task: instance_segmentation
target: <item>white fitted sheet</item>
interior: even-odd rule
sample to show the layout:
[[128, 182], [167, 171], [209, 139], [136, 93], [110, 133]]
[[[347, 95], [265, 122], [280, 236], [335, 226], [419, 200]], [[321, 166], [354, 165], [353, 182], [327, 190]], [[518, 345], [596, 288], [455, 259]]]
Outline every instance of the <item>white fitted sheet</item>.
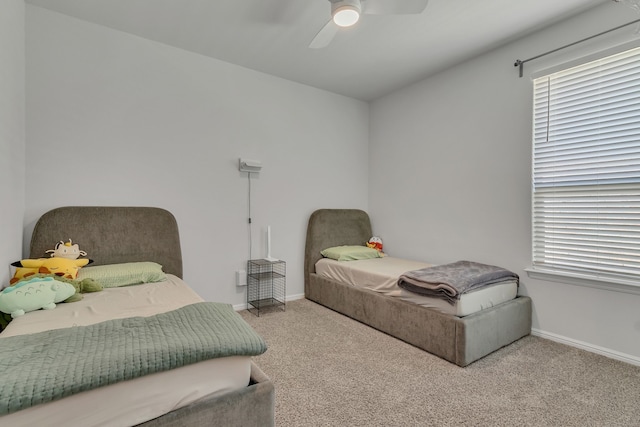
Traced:
[[390, 257], [352, 261], [338, 261], [326, 258], [320, 259], [316, 264], [316, 273], [321, 276], [333, 279], [340, 282], [369, 289], [396, 298], [445, 313], [461, 317], [465, 316], [513, 299], [517, 296], [517, 281], [511, 280], [501, 282], [463, 294], [455, 304], [451, 304], [445, 300], [417, 294], [403, 289], [397, 286], [397, 281], [400, 275], [408, 271], [429, 267], [433, 264]]
[[[130, 426], [152, 419], [171, 411], [190, 404], [206, 396], [224, 393], [247, 386], [250, 378], [251, 356], [234, 356], [208, 360], [169, 371], [154, 374], [76, 394], [60, 400], [39, 405], [0, 417], [0, 425], [38, 425], [91, 426]], [[82, 301], [58, 304], [55, 309], [32, 312], [13, 320], [0, 335], [0, 340], [5, 337], [39, 332], [45, 330], [88, 325], [111, 319], [138, 316], [149, 316], [169, 311], [204, 300], [177, 276], [167, 275], [167, 281], [162, 282], [107, 289], [96, 293], [85, 294]]]

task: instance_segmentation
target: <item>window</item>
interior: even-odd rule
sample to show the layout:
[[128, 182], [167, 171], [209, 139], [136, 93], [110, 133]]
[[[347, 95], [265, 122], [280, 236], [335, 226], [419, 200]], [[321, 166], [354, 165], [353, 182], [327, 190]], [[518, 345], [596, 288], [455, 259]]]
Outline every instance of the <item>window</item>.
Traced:
[[576, 275], [606, 281], [640, 284], [640, 47], [539, 78], [534, 80], [533, 179], [532, 221], [533, 269], [559, 274]]

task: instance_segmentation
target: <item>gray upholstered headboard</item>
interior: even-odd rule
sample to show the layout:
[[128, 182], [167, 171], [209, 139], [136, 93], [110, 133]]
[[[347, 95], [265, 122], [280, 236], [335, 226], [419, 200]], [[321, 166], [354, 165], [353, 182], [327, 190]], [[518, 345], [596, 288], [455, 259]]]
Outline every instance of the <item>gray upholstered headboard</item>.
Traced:
[[72, 206], [53, 209], [41, 216], [34, 228], [30, 246], [30, 258], [40, 258], [49, 256], [45, 251], [53, 248], [57, 242], [71, 240], [79, 245], [80, 249], [87, 252], [87, 257], [94, 261], [93, 265], [102, 265], [129, 262], [152, 261], [162, 265], [164, 271], [182, 278], [182, 259], [179, 234], [176, 219], [171, 213], [161, 208], [145, 207], [79, 207]]
[[343, 245], [364, 245], [372, 236], [372, 230], [368, 214], [362, 210], [352, 209], [322, 209], [314, 211], [309, 219], [306, 238], [304, 274], [306, 288], [310, 274], [315, 272], [315, 264], [322, 256], [319, 252], [329, 247]]

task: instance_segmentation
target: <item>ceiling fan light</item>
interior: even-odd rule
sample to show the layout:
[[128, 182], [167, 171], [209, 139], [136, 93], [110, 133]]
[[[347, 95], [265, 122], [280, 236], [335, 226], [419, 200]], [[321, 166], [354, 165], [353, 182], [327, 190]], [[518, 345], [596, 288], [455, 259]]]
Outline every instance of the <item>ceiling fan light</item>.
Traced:
[[353, 25], [358, 22], [360, 15], [360, 11], [355, 7], [350, 5], [346, 5], [336, 9], [333, 13], [333, 20], [335, 24], [341, 27], [348, 27]]

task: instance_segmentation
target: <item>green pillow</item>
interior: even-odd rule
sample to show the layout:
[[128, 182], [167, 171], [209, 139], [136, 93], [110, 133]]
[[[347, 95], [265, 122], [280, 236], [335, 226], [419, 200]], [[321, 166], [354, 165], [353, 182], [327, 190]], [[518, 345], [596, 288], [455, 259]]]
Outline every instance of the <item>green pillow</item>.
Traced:
[[365, 246], [352, 246], [346, 245], [344, 246], [338, 246], [325, 249], [320, 252], [325, 257], [340, 261], [346, 261], [366, 259], [379, 258], [384, 257], [379, 250]]
[[133, 262], [131, 263], [126, 263], [95, 266], [83, 268], [82, 275], [78, 274], [77, 280], [82, 280], [88, 278], [93, 279], [103, 285], [104, 288], [108, 288], [164, 281], [166, 280], [166, 276], [162, 269], [162, 265], [152, 262]]

